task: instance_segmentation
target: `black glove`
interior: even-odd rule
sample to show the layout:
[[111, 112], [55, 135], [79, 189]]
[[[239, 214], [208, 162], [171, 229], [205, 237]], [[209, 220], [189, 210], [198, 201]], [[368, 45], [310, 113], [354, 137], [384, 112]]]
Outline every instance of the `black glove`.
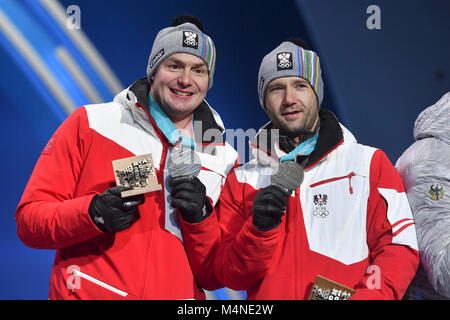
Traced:
[[172, 206], [179, 209], [182, 217], [186, 221], [190, 223], [197, 223], [202, 221], [208, 217], [213, 210], [212, 206], [209, 200], [206, 196], [206, 189], [202, 182], [196, 177], [177, 177], [175, 178], [169, 177], [169, 184], [171, 191]]
[[134, 218], [134, 216], [137, 211], [137, 206], [145, 202], [145, 198], [143, 194], [129, 197], [122, 198], [120, 193], [123, 191], [130, 190], [131, 188], [116, 186], [108, 189], [102, 194], [94, 196], [88, 209], [90, 217], [96, 226], [103, 232], [116, 232], [121, 231], [130, 227]]
[[290, 194], [286, 194], [282, 189], [273, 185], [263, 188], [255, 197], [253, 202], [252, 221], [254, 226], [261, 231], [267, 231], [273, 229], [281, 223], [281, 220], [288, 202], [287, 198]]

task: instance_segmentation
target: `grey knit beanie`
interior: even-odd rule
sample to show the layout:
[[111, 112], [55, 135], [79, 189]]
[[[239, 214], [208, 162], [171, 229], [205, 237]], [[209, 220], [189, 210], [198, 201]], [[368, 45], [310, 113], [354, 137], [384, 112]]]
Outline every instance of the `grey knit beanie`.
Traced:
[[263, 58], [260, 66], [258, 78], [258, 93], [261, 106], [265, 111], [264, 99], [265, 91], [269, 83], [276, 78], [294, 76], [301, 77], [307, 80], [311, 85], [317, 97], [319, 109], [323, 99], [323, 92], [324, 86], [321, 73], [321, 69], [318, 55], [313, 51], [305, 49], [297, 45], [290, 41], [285, 41]]
[[147, 67], [147, 77], [149, 81], [151, 77], [156, 71], [160, 64], [171, 55], [178, 53], [186, 53], [194, 55], [202, 59], [205, 63], [208, 69], [209, 79], [209, 84], [208, 89], [212, 88], [216, 56], [215, 47], [211, 38], [200, 30], [194, 23], [186, 22], [178, 25], [165, 28], [159, 31], [154, 41]]

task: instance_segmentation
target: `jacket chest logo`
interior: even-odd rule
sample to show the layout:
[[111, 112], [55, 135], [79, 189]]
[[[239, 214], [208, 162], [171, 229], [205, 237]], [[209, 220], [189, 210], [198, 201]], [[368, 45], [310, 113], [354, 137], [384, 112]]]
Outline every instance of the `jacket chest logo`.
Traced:
[[434, 200], [442, 200], [444, 196], [445, 192], [445, 191], [444, 187], [440, 184], [432, 184], [430, 188], [429, 193], [433, 201]]
[[319, 217], [324, 218], [328, 216], [329, 215], [329, 211], [328, 211], [326, 206], [328, 198], [329, 197], [325, 194], [318, 194], [313, 196], [313, 200], [315, 207], [313, 211], [313, 215]]

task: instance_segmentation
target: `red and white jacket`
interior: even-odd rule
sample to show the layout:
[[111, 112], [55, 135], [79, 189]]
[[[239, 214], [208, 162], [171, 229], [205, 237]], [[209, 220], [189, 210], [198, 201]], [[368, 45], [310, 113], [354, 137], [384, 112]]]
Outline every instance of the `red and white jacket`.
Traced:
[[270, 161], [279, 161], [275, 155], [262, 157], [265, 153], [261, 147], [256, 149], [258, 156], [241, 167], [234, 169], [228, 177], [215, 212], [201, 223], [195, 224], [181, 223], [191, 264], [198, 271], [200, 284], [211, 290], [221, 285], [238, 290], [247, 290], [248, 299], [307, 299], [317, 274], [356, 290], [351, 299], [401, 299], [416, 271], [419, 260], [414, 222], [400, 176], [381, 150], [358, 144], [352, 134], [340, 124], [330, 111], [320, 110], [320, 132], [318, 142], [305, 167], [304, 181], [290, 197], [281, 225], [269, 231], [260, 231], [253, 226], [251, 216], [253, 200], [259, 190], [269, 185], [273, 167], [265, 165]]
[[[149, 86], [146, 79], [141, 79], [117, 95], [112, 103], [83, 106], [74, 111], [56, 131], [41, 154], [15, 213], [19, 238], [27, 245], [34, 248], [57, 249], [51, 274], [49, 299], [179, 299], [204, 298], [204, 293], [198, 287], [188, 262], [176, 212], [170, 205], [170, 191], [167, 184], [166, 162], [173, 146], [166, 140], [147, 111]], [[116, 185], [111, 161], [119, 159], [148, 153], [152, 154], [158, 181], [164, 190], [145, 194], [146, 202], [138, 207], [138, 218], [129, 229], [114, 233], [102, 233], [93, 223], [87, 211], [94, 194], [104, 193], [107, 188]], [[211, 154], [196, 151], [203, 163], [199, 178], [206, 185], [207, 195], [215, 205], [228, 173], [236, 164], [237, 153], [229, 144], [216, 141], [198, 141], [200, 146], [207, 144]], [[223, 131], [223, 125], [219, 115], [204, 101], [194, 112], [194, 120], [202, 119], [202, 130], [213, 128]]]

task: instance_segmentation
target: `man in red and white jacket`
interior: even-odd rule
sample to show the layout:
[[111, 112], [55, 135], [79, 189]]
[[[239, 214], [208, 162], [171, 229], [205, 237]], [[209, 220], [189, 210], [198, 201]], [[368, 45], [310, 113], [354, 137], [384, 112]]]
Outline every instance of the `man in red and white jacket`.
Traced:
[[[19, 238], [28, 246], [40, 249], [57, 249], [51, 274], [49, 299], [180, 299], [205, 298], [204, 292], [198, 286], [188, 262], [178, 221], [180, 217], [194, 222], [204, 218], [195, 216], [194, 209], [199, 207], [209, 214], [217, 201], [226, 177], [237, 161], [237, 152], [222, 140], [223, 124], [219, 116], [204, 99], [212, 84], [215, 60], [215, 49], [211, 38], [203, 33], [203, 26], [199, 20], [189, 16], [181, 16], [174, 19], [171, 26], [161, 30], [155, 39], [147, 70], [147, 77], [139, 80], [116, 96], [113, 102], [81, 107], [74, 111], [57, 130], [43, 151], [31, 176], [15, 214]], [[141, 197], [121, 198], [120, 193], [125, 188], [116, 186], [112, 160], [152, 153], [157, 179], [163, 190], [147, 193]], [[186, 144], [193, 147], [203, 166], [197, 177], [174, 184], [167, 169], [167, 163], [175, 144]], [[205, 141], [207, 129], [219, 133]], [[180, 190], [190, 195], [188, 200]]]
[[[235, 169], [229, 174], [215, 212], [198, 224], [181, 223], [189, 258], [194, 269], [198, 270], [200, 285], [212, 289], [222, 285], [237, 290], [247, 290], [248, 299], [307, 299], [317, 276], [321, 276], [355, 290], [350, 299], [401, 299], [415, 274], [419, 259], [414, 223], [402, 182], [398, 173], [381, 150], [358, 144], [353, 136], [329, 111], [319, 109], [324, 94], [319, 59], [315, 52], [308, 50], [302, 41], [292, 39], [281, 44], [264, 58], [260, 67], [258, 89], [261, 104], [272, 121], [262, 128], [252, 143], [255, 158], [241, 167]], [[293, 193], [287, 193], [271, 183], [271, 176], [280, 161], [297, 161], [304, 168], [304, 181]], [[326, 299], [340, 299], [339, 292], [330, 292]], [[270, 129], [279, 129], [279, 139], [272, 138], [276, 132]], [[267, 139], [261, 137], [263, 132]]]

